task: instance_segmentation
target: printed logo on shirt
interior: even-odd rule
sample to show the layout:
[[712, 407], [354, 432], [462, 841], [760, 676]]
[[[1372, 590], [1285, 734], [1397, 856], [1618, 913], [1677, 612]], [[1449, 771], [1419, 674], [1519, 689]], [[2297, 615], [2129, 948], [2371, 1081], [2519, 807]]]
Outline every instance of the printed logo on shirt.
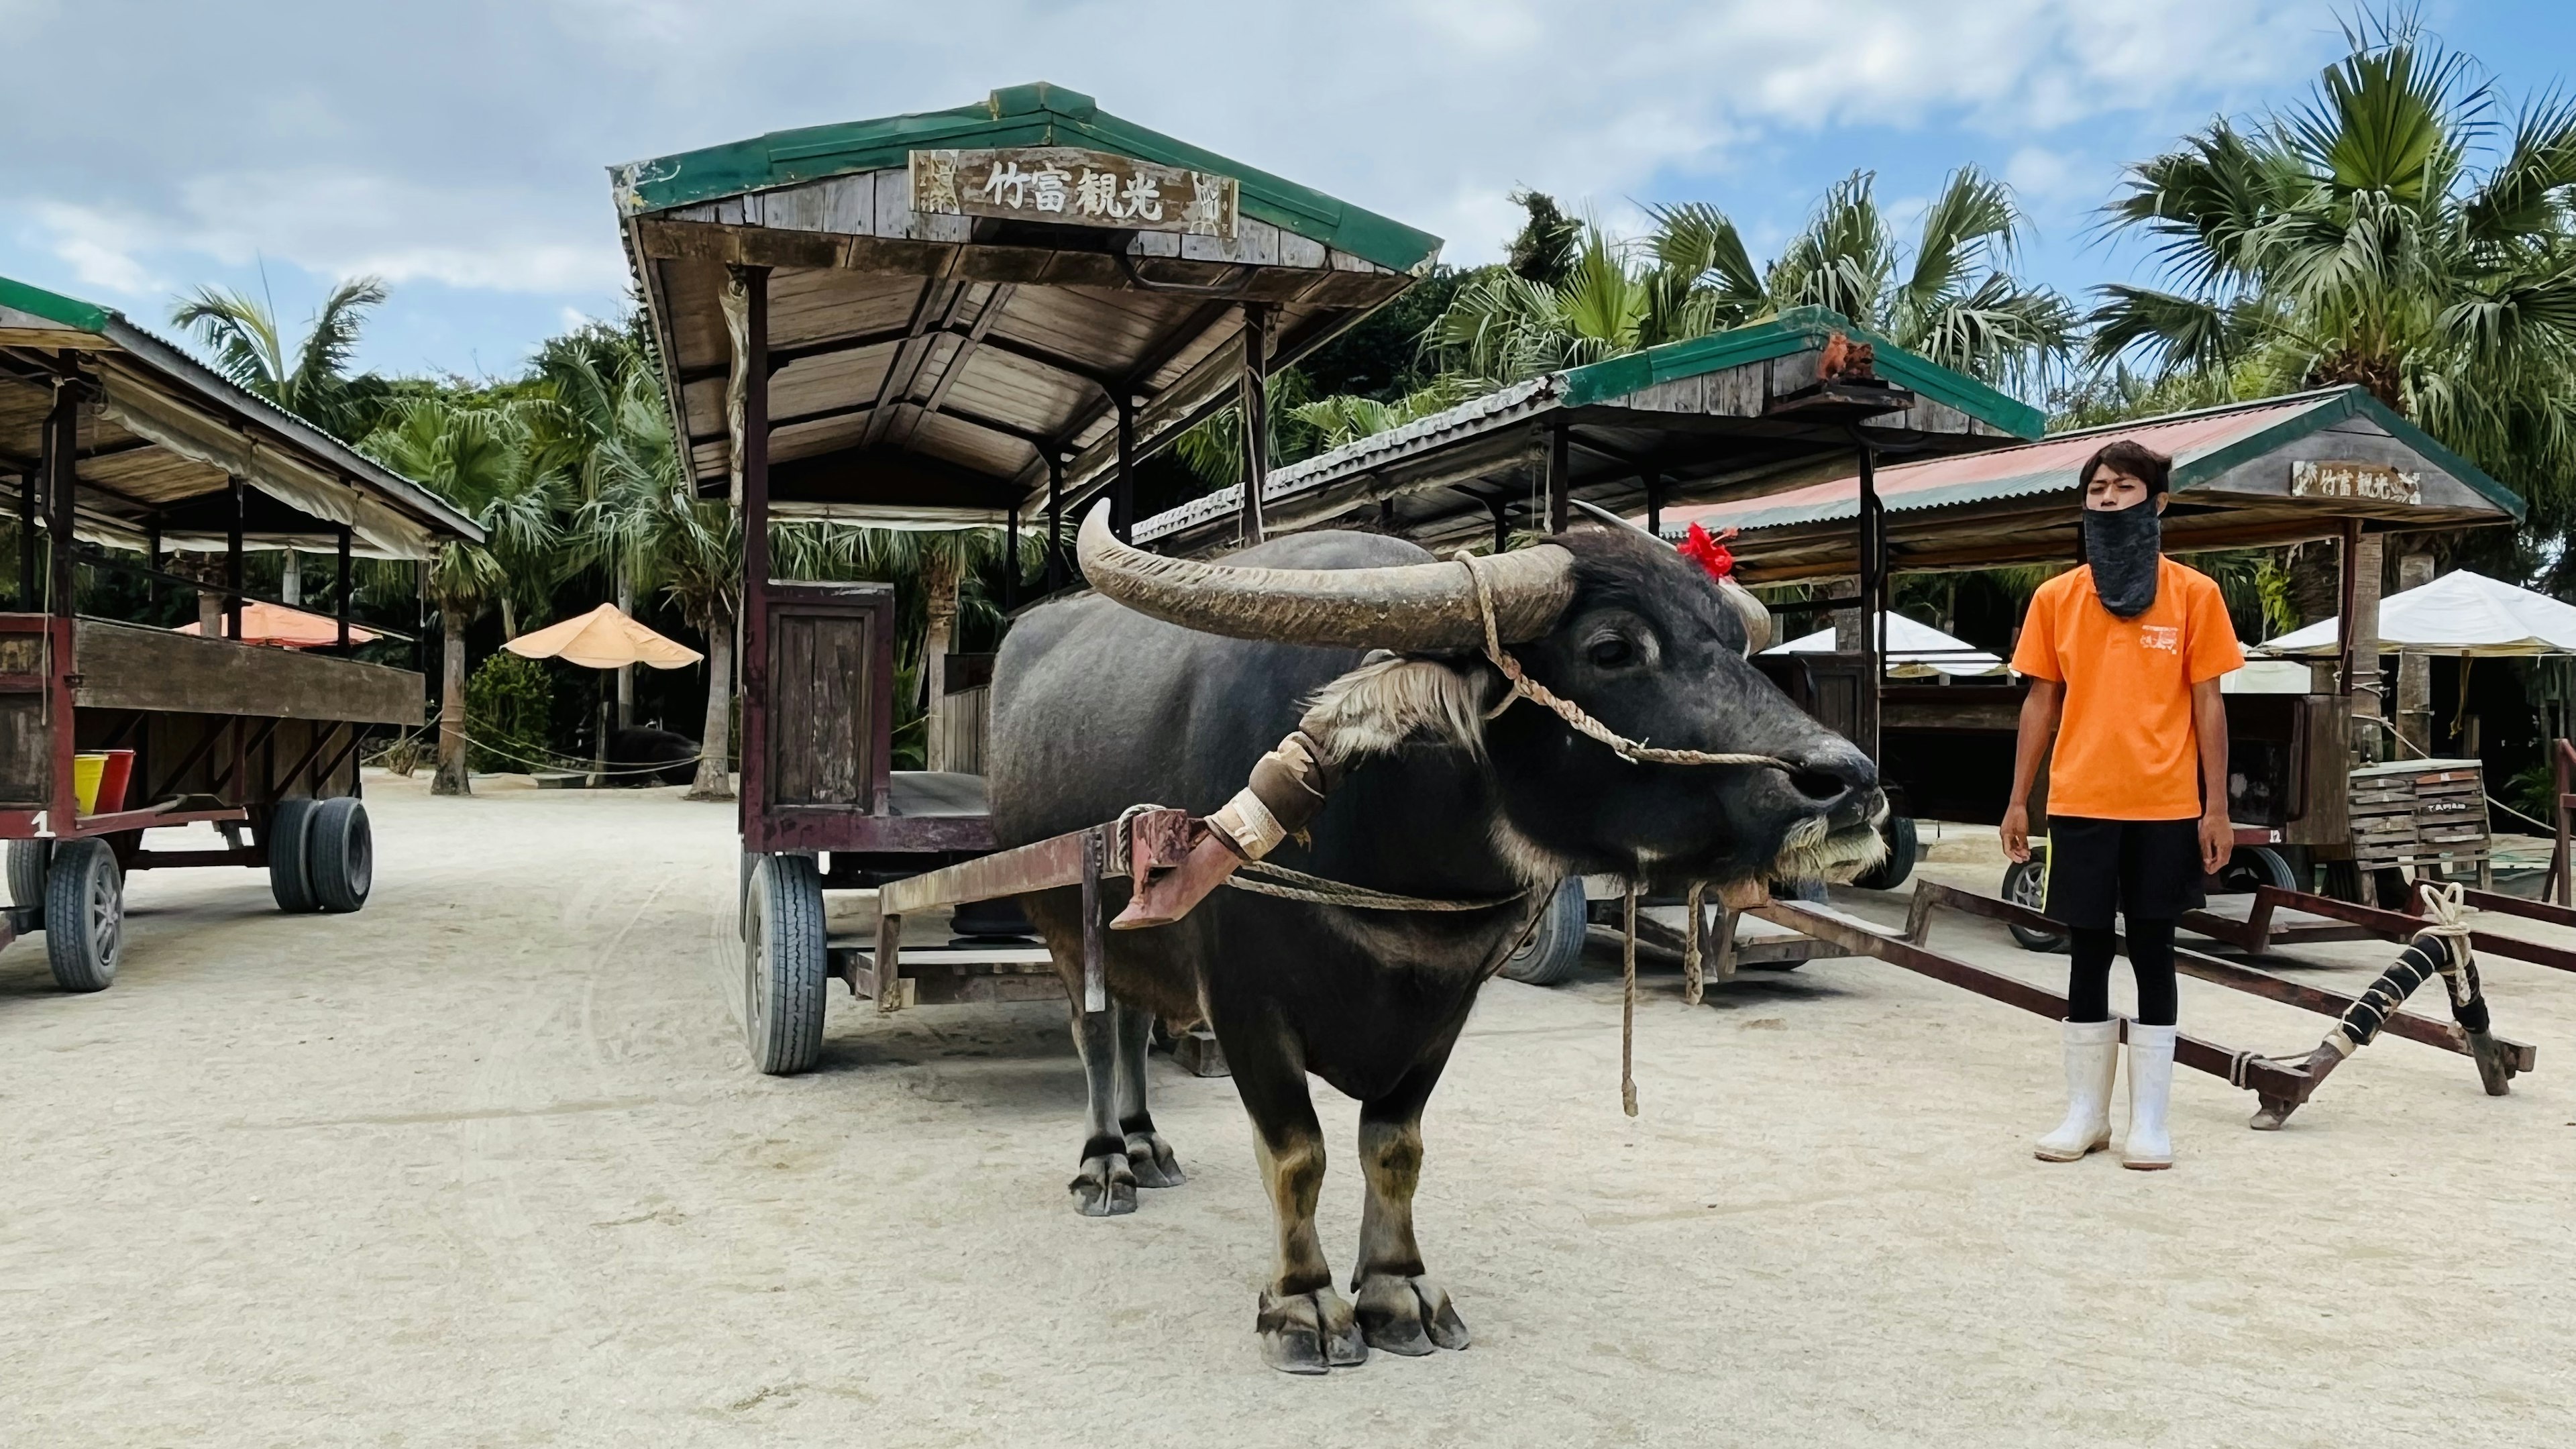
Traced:
[[2139, 626], [2139, 642], [2141, 647], [2179, 654], [2179, 626]]

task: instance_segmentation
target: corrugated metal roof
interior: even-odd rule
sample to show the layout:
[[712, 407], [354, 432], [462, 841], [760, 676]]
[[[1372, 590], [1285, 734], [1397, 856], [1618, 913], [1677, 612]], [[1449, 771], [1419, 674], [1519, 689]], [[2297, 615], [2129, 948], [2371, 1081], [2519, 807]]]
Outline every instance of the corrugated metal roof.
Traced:
[[[1492, 430], [1549, 408], [1612, 405], [1649, 388], [1802, 351], [1839, 334], [1873, 344], [1880, 374], [2003, 433], [2033, 438], [2045, 423], [2037, 409], [1911, 353], [1823, 307], [1800, 307], [1753, 324], [1529, 379], [1273, 472], [1264, 491], [1265, 503], [1321, 487], [1403, 458], [1428, 453], [1459, 437]], [[1238, 510], [1241, 494], [1236, 484], [1139, 522], [1132, 533], [1139, 542], [1165, 537]]]
[[1238, 180], [1240, 212], [1400, 272], [1414, 272], [1438, 256], [1440, 239], [1375, 213], [1102, 112], [1089, 95], [1043, 82], [994, 90], [983, 102], [943, 111], [915, 113], [766, 134], [747, 140], [610, 168], [621, 214], [632, 215], [840, 175], [903, 165], [913, 149], [1081, 145], [1171, 166], [1220, 173]]
[[[1310, 482], [1359, 470], [1394, 457], [1432, 448], [1454, 437], [1533, 413], [1556, 399], [1565, 374], [1549, 374], [1508, 386], [1387, 431], [1370, 435], [1271, 472], [1263, 491], [1264, 504], [1301, 492]], [[1243, 487], [1238, 482], [1137, 523], [1131, 533], [1138, 542], [1150, 541], [1240, 509]]]
[[237, 385], [177, 345], [132, 322], [121, 313], [0, 276], [0, 307], [14, 308], [105, 339], [117, 349], [191, 391], [202, 400], [259, 419], [287, 441], [301, 447], [327, 467], [387, 497], [439, 531], [480, 543], [485, 531], [430, 490], [361, 453], [304, 418]]
[[[2519, 519], [2522, 502], [2494, 480], [2393, 415], [2355, 387], [2339, 387], [2060, 434], [2031, 444], [1881, 468], [1874, 476], [1878, 493], [1888, 512], [1906, 512], [2057, 493], [2074, 496], [2079, 468], [2093, 452], [2116, 438], [2132, 438], [2173, 459], [2172, 486], [2177, 492], [2238, 462], [2233, 450], [2263, 434], [2323, 408], [2336, 417], [2367, 413]], [[1858, 478], [1854, 475], [1775, 494], [1661, 511], [1663, 532], [1678, 539], [1692, 524], [1750, 532], [1858, 516]]]

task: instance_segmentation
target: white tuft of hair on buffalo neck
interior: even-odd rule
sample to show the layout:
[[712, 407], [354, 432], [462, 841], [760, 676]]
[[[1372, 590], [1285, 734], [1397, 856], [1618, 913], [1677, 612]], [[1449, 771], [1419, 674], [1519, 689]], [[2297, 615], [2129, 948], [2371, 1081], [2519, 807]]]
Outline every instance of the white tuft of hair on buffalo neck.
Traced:
[[1324, 685], [1308, 700], [1298, 728], [1330, 751], [1337, 763], [1348, 764], [1367, 756], [1391, 752], [1409, 738], [1423, 734], [1452, 745], [1481, 760], [1484, 752], [1483, 707], [1490, 680], [1482, 669], [1462, 670], [1444, 662], [1425, 658], [1393, 657], [1367, 662]]

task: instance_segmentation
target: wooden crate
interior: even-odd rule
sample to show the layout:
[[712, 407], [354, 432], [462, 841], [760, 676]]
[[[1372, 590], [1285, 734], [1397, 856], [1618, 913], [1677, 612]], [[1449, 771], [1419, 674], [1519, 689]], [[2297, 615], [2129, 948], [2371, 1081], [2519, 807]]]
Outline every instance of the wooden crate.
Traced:
[[2393, 762], [2351, 772], [2349, 810], [2356, 863], [2364, 870], [2397, 869], [2422, 874], [2438, 868], [2446, 877], [2474, 869], [2483, 885], [2491, 872], [2492, 844], [2481, 763], [2475, 760], [2448, 759]]

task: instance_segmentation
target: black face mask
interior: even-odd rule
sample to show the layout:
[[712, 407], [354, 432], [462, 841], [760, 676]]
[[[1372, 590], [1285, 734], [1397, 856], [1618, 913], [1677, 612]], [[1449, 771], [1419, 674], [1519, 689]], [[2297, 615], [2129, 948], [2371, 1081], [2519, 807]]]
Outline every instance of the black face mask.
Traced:
[[2094, 588], [2104, 607], [2119, 618], [2132, 620], [2154, 604], [2159, 583], [2161, 535], [2160, 517], [2152, 497], [2128, 508], [2109, 512], [2088, 510], [2083, 513], [2083, 537]]

